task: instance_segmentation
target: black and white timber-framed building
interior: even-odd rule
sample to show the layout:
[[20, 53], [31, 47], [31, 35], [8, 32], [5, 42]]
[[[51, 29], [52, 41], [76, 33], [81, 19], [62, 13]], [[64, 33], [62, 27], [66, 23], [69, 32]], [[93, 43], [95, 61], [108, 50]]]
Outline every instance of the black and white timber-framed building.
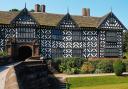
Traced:
[[[109, 57], [122, 57], [123, 53], [122, 48], [122, 38], [123, 32], [126, 28], [124, 26], [114, 14], [115, 13], [111, 12], [101, 17], [93, 17], [88, 15], [86, 16], [77, 16], [71, 15], [68, 13], [65, 15], [58, 14], [54, 14], [43, 12], [29, 12], [26, 7], [21, 11], [19, 12], [12, 12], [0, 11], [0, 51], [6, 50], [8, 43], [10, 39], [13, 40], [11, 44], [13, 44], [13, 41], [18, 44], [22, 44], [30, 45], [31, 48], [31, 42], [36, 41], [37, 45], [38, 43], [39, 50], [35, 50], [40, 52], [38, 54], [46, 58], [69, 57], [83, 57], [87, 58], [92, 57], [90, 58]], [[89, 14], [86, 11], [85, 9], [85, 14]], [[8, 46], [11, 47], [11, 45]], [[34, 49], [33, 47], [32, 50]]]

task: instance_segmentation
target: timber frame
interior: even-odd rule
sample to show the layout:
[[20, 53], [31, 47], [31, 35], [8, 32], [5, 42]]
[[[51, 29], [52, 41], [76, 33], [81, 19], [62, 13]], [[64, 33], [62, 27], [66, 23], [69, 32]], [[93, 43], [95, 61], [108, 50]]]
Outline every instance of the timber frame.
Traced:
[[[93, 27], [94, 26], [84, 26], [86, 27], [79, 26], [69, 13], [68, 13], [60, 20], [56, 26], [41, 24], [28, 12], [27, 8], [24, 8], [14, 19], [7, 24], [3, 23], [0, 24], [0, 51], [6, 50], [6, 46], [8, 41], [8, 39], [12, 38], [16, 40], [14, 41], [19, 44], [29, 44], [34, 41], [36, 40], [36, 45], [38, 45], [39, 49], [39, 54], [36, 56], [42, 56], [46, 58], [50, 58], [67, 57], [81, 57], [88, 58], [92, 57], [93, 58], [112, 57], [121, 57], [123, 56], [122, 45], [123, 44], [122, 40], [123, 30], [126, 30], [125, 26], [124, 26], [112, 12], [102, 17], [97, 26]], [[90, 17], [85, 17], [88, 18], [92, 18]]]

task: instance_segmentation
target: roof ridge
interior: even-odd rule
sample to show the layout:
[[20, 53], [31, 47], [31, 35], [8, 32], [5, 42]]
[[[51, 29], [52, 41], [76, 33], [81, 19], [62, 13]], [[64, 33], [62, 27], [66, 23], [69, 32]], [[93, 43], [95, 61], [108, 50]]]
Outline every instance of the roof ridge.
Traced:
[[[48, 13], [44, 12], [46, 13], [42, 12], [29, 12], [33, 14], [34, 13], [35, 14], [39, 14], [37, 13], [41, 14], [45, 14], [58, 15], [65, 16], [67, 14], [54, 13]], [[72, 16], [75, 17], [73, 16], [80, 17], [85, 17], [92, 18], [90, 17], [95, 18], [101, 18], [105, 16], [106, 15], [102, 16], [86, 16], [78, 15], [74, 15], [70, 14], [71, 18]], [[0, 12], [11, 13], [20, 13], [22, 11], [0, 11]]]
[[[41, 14], [45, 14], [58, 15], [65, 16], [67, 14], [63, 14], [57, 13], [59, 14], [55, 13], [50, 13], [38, 12], [29, 12], [33, 14], [33, 13], [36, 14], [40, 13]], [[103, 17], [104, 16], [99, 17], [101, 16], [97, 17], [99, 16], [86, 16], [78, 15], [74, 15], [70, 14], [70, 16], [74, 16], [81, 17], [88, 17], [92, 18], [90, 17], [99, 18]]]
[[[41, 13], [30, 12], [30, 14], [34, 17], [36, 21], [38, 21], [40, 25], [55, 26], [59, 23], [59, 21], [67, 14], [61, 14], [51, 13], [47, 13], [39, 12]], [[104, 16], [100, 17], [88, 16], [72, 15], [71, 16], [74, 20], [79, 26], [80, 27], [97, 27], [97, 26], [103, 17]], [[5, 11], [1, 11], [0, 14], [0, 23], [6, 24], [10, 24], [8, 23], [13, 20], [20, 12], [13, 12]]]

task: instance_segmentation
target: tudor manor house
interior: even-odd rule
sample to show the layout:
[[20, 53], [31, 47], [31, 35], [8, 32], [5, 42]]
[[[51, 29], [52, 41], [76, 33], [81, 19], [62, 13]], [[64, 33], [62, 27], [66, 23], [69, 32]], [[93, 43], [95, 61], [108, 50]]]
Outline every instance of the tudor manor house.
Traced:
[[0, 51], [2, 51], [6, 50], [8, 54], [9, 55], [15, 57], [20, 57], [24, 58], [31, 57], [37, 57], [41, 56], [45, 58], [49, 58], [68, 57], [83, 57], [88, 58], [117, 57], [122, 57], [123, 53], [122, 48], [122, 38], [123, 32], [126, 28], [125, 27], [115, 15], [112, 11], [100, 17], [96, 17], [90, 16], [90, 9], [88, 8], [83, 8], [82, 11], [82, 15], [80, 16], [74, 15], [70, 15], [69, 11], [66, 15], [60, 14], [47, 13], [45, 9], [46, 9], [46, 5], [42, 5], [36, 4], [35, 7], [35, 11], [33, 12], [29, 12], [26, 7], [22, 10], [18, 12], [10, 11], [0, 11]]

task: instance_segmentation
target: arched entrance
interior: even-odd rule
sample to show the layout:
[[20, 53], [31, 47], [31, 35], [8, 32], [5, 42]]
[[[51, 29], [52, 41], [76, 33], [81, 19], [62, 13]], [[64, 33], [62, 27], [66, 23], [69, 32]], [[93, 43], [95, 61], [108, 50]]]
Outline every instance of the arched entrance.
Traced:
[[19, 61], [23, 61], [28, 58], [32, 56], [32, 51], [31, 47], [27, 46], [21, 46], [18, 50], [18, 57]]
[[40, 56], [39, 51], [39, 45], [37, 40], [35, 40], [31, 42], [26, 42], [28, 43], [24, 42], [18, 42], [14, 39], [13, 41], [13, 39], [9, 39], [6, 43], [6, 48], [8, 55], [12, 57], [14, 60], [19, 61], [23, 61], [28, 58], [31, 57], [31, 59], [39, 59]]

